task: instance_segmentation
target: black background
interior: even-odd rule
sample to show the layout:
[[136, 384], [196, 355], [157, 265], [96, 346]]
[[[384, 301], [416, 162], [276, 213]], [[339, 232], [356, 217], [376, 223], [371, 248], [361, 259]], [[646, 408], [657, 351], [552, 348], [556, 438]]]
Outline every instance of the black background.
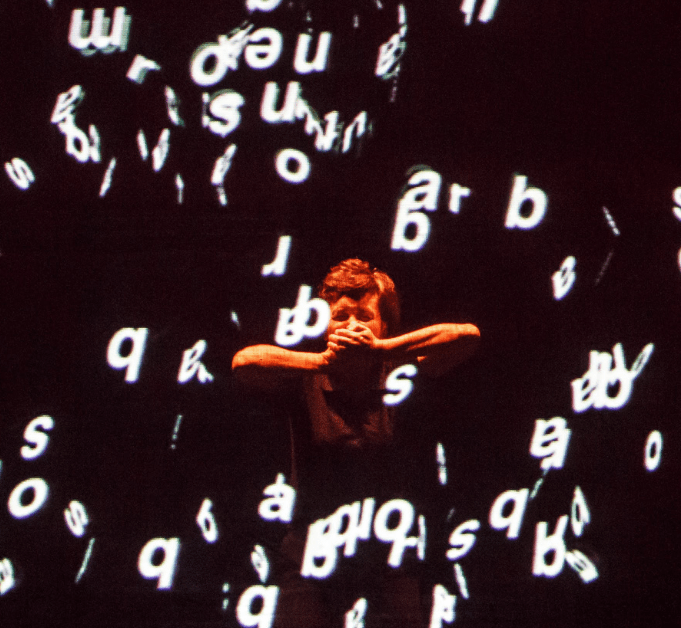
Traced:
[[[420, 499], [430, 514], [426, 581], [457, 590], [445, 553], [449, 531], [468, 518], [481, 520], [476, 546], [462, 561], [471, 599], [458, 598], [456, 624], [481, 626], [576, 625], [659, 626], [678, 614], [678, 317], [680, 224], [673, 214], [672, 192], [681, 182], [677, 154], [681, 142], [678, 37], [681, 12], [671, 0], [643, 3], [501, 0], [492, 22], [466, 25], [457, 1], [407, 2], [407, 47], [396, 82], [373, 76], [377, 48], [397, 30], [397, 2], [293, 2], [249, 17], [241, 1], [126, 3], [132, 21], [127, 51], [84, 57], [67, 43], [71, 9], [116, 5], [30, 1], [0, 6], [1, 78], [0, 161], [21, 157], [32, 167], [36, 182], [24, 192], [1, 174], [0, 246], [1, 330], [0, 387], [0, 555], [14, 564], [18, 584], [0, 599], [0, 617], [16, 617], [15, 625], [238, 625], [233, 613], [241, 590], [258, 582], [248, 557], [255, 543], [275, 545], [284, 528], [256, 516], [263, 488], [288, 468], [288, 435], [277, 407], [244, 397], [230, 378], [231, 358], [243, 345], [273, 341], [278, 309], [293, 306], [300, 284], [317, 285], [332, 264], [356, 255], [389, 272], [401, 293], [406, 330], [441, 321], [473, 322], [481, 329], [482, 345], [475, 359], [436, 382], [416, 381], [415, 393], [400, 408], [406, 440], [414, 444], [404, 461], [427, 489]], [[345, 122], [366, 109], [373, 130], [346, 154], [316, 152], [301, 123], [269, 125], [258, 116], [262, 89], [268, 81], [300, 80], [305, 98], [320, 114], [336, 108]], [[285, 38], [281, 59], [268, 70], [253, 70], [244, 63], [213, 88], [200, 88], [190, 79], [189, 62], [195, 49], [246, 21], [280, 29]], [[535, 419], [564, 416], [573, 431], [564, 469], [551, 471], [526, 513], [520, 538], [512, 542], [487, 524], [490, 505], [505, 489], [531, 488], [540, 475], [539, 461], [528, 454]], [[572, 411], [570, 381], [585, 374], [590, 350], [609, 351], [621, 341], [629, 365], [647, 342], [656, 346], [624, 409]], [[556, 579], [532, 577], [534, 524], [568, 514], [575, 485], [583, 489], [593, 520], [577, 540], [568, 529], [565, 544], [593, 559], [600, 577], [587, 585], [567, 565]], [[398, 197], [414, 165], [426, 165], [442, 175], [442, 192], [426, 246], [413, 254], [389, 249]], [[95, 123], [101, 135], [102, 162], [82, 164], [64, 153], [64, 138], [49, 120], [57, 95], [76, 83], [86, 91], [75, 118], [82, 129]], [[137, 555], [149, 538], [178, 536], [182, 543], [173, 591], [158, 591], [136, 571]], [[148, 327], [149, 333], [139, 381], [132, 385], [106, 363], [107, 342], [120, 327]], [[515, 173], [548, 194], [547, 215], [534, 230], [505, 229], [504, 220]], [[201, 126], [201, 92], [233, 88], [245, 97], [240, 126], [224, 140]], [[334, 33], [329, 65], [324, 73], [299, 76], [291, 69], [296, 36], [309, 27]], [[4, 506], [13, 486], [27, 477], [44, 477], [51, 489], [48, 503], [32, 517], [15, 521]], [[216, 379], [210, 384], [176, 383], [182, 353], [201, 338], [209, 343], [203, 362]], [[19, 457], [26, 423], [42, 413], [55, 419], [46, 453], [32, 462]], [[291, 146], [310, 156], [311, 177], [297, 186], [280, 179], [273, 166], [276, 152]], [[171, 130], [169, 157], [158, 174], [138, 154], [135, 134], [143, 128], [151, 151], [163, 127]], [[210, 179], [213, 163], [230, 142], [239, 146], [225, 181], [228, 205], [220, 205]], [[575, 285], [563, 300], [554, 300], [550, 278], [569, 254], [577, 259]], [[73, 537], [64, 523], [63, 510], [73, 498], [85, 504], [91, 519], [85, 538]], [[212, 499], [221, 538], [207, 545], [193, 519], [205, 497]], [[294, 238], [285, 276], [260, 276], [284, 233]], [[660, 468], [648, 473], [642, 461], [649, 431], [658, 429], [665, 438]], [[140, 85], [125, 78], [136, 53], [162, 65]], [[448, 212], [446, 188], [454, 182], [472, 188], [458, 215]], [[167, 84], [177, 92], [184, 128], [170, 125], [163, 90]], [[449, 483], [439, 487], [434, 451], [439, 440], [447, 452]], [[110, 191], [99, 199], [100, 182], [111, 157], [118, 159]], [[89, 538], [96, 538], [91, 562], [81, 582], [74, 583]], [[177, 204], [176, 173], [185, 181], [184, 203]], [[222, 611], [222, 583], [231, 583], [228, 611]], [[177, 414], [183, 415], [175, 450], [170, 447]], [[616, 237], [604, 218], [605, 205], [621, 233]]]

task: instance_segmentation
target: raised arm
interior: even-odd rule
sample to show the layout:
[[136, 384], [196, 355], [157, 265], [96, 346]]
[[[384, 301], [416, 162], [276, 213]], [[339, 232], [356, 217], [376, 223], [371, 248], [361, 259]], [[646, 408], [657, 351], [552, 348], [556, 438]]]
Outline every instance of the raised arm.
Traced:
[[306, 371], [320, 372], [333, 360], [333, 353], [329, 348], [321, 353], [298, 352], [271, 345], [255, 345], [244, 348], [235, 355], [232, 362], [232, 370], [237, 380], [248, 386], [265, 390], [274, 390], [284, 386], [289, 380]]
[[360, 323], [355, 323], [351, 328], [338, 330], [328, 339], [338, 345], [340, 350], [365, 347], [372, 352], [377, 352], [383, 361], [403, 361], [418, 360], [420, 370], [428, 376], [438, 377], [472, 356], [479, 343], [480, 332], [476, 326], [471, 324], [455, 324], [451, 323], [439, 324], [419, 329], [396, 337], [381, 339], [374, 336], [370, 329]]

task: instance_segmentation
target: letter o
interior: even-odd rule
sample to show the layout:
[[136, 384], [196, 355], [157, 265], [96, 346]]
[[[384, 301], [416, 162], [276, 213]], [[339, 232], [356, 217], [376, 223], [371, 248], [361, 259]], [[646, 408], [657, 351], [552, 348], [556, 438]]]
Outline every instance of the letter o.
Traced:
[[[49, 490], [48, 486], [44, 479], [40, 478], [30, 478], [19, 483], [13, 490], [8, 499], [8, 509], [10, 513], [14, 518], [19, 519], [29, 517], [41, 508], [47, 499]], [[22, 498], [25, 492], [31, 488], [34, 492], [32, 501], [28, 504], [22, 504]]]
[[650, 433], [646, 442], [644, 460], [645, 466], [648, 471], [655, 471], [659, 466], [661, 459], [663, 440], [662, 434], [656, 430]]
[[[209, 86], [218, 83], [225, 75], [227, 71], [227, 64], [224, 58], [224, 54], [221, 48], [220, 44], [210, 43], [208, 44], [203, 44], [194, 52], [190, 65], [190, 73], [192, 78], [197, 85], [204, 86]], [[211, 56], [215, 57], [215, 64], [213, 69], [209, 72], [204, 71], [206, 63]]]
[[[276, 154], [275, 166], [278, 173], [283, 179], [295, 184], [303, 182], [308, 178], [310, 171], [310, 163], [308, 157], [300, 151], [293, 149], [283, 149]], [[297, 167], [294, 171], [289, 168], [290, 162], [297, 162]]]

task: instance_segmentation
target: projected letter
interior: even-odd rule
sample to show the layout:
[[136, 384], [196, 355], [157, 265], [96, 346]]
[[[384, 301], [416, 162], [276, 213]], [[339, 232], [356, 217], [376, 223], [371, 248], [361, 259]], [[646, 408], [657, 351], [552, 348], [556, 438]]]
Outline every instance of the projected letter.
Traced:
[[[391, 249], [396, 250], [403, 250], [411, 252], [421, 249], [428, 239], [430, 228], [430, 219], [419, 210], [433, 211], [437, 209], [438, 198], [441, 184], [441, 175], [431, 170], [421, 170], [410, 177], [408, 185], [414, 186], [407, 190], [402, 196], [399, 202], [392, 236]], [[410, 226], [414, 227], [413, 235], [408, 238], [407, 233]]]
[[184, 351], [181, 364], [179, 370], [177, 380], [180, 383], [186, 383], [196, 375], [200, 383], [204, 383], [213, 381], [213, 375], [209, 373], [203, 364], [200, 360], [207, 347], [206, 340], [198, 340], [193, 347]]
[[[529, 489], [521, 489], [519, 490], [508, 490], [498, 496], [492, 506], [489, 516], [489, 522], [492, 527], [497, 530], [507, 529], [507, 538], [512, 539], [518, 538], [519, 533], [528, 499]], [[507, 504], [513, 503], [511, 512], [506, 515], [503, 514]]]
[[547, 470], [551, 468], [562, 468], [571, 434], [571, 430], [567, 428], [567, 421], [561, 417], [555, 417], [547, 421], [538, 418], [535, 423], [535, 427], [530, 446], [530, 454], [534, 457], [543, 459], [541, 463], [541, 468]]
[[27, 460], [32, 460], [38, 458], [45, 450], [49, 441], [49, 436], [44, 432], [52, 430], [54, 426], [54, 420], [49, 415], [42, 415], [29, 422], [24, 431], [24, 439], [33, 446], [25, 445], [21, 447], [20, 452], [22, 457]]
[[300, 151], [291, 148], [279, 151], [276, 157], [275, 166], [277, 173], [285, 180], [291, 183], [297, 184], [303, 182], [308, 178], [310, 171], [310, 162], [306, 155]]
[[277, 82], [267, 82], [264, 88], [260, 112], [261, 118], [265, 121], [270, 123], [291, 122], [295, 121], [296, 107], [298, 99], [301, 95], [300, 83], [296, 82], [288, 82], [284, 102], [279, 110], [275, 109], [279, 94], [279, 88]]
[[[531, 229], [537, 226], [543, 218], [547, 207], [547, 196], [541, 189], [537, 188], [527, 187], [527, 177], [516, 174], [507, 211], [505, 224], [506, 228], [512, 228]], [[526, 216], [521, 215], [522, 206], [527, 202], [531, 202], [532, 208], [530, 214]]]
[[417, 373], [417, 367], [411, 363], [397, 368], [390, 373], [386, 380], [386, 389], [392, 392], [383, 396], [383, 402], [387, 405], [396, 405], [402, 402], [411, 392], [413, 388], [413, 382], [408, 378], [413, 378]]
[[270, 275], [281, 276], [285, 273], [287, 264], [291, 241], [291, 236], [280, 236], [278, 242], [277, 249], [274, 260], [268, 264], [263, 265], [261, 272], [262, 276], [268, 276]]
[[455, 618], [455, 614], [456, 596], [450, 594], [444, 586], [438, 584], [433, 587], [433, 600], [429, 628], [441, 628], [443, 623], [452, 623]]
[[16, 187], [23, 190], [27, 190], [35, 180], [35, 177], [31, 169], [25, 161], [15, 156], [11, 161], [5, 162], [4, 166], [7, 174], [10, 178]]
[[[547, 522], [538, 522], [536, 528], [535, 543], [533, 563], [533, 575], [538, 576], [554, 577], [559, 574], [563, 567], [566, 549], [563, 537], [568, 523], [568, 515], [563, 515], [557, 521], [554, 533], [547, 536], [548, 526]], [[546, 555], [553, 551], [553, 560], [548, 564], [545, 559]]]
[[[21, 482], [14, 488], [9, 497], [8, 502], [8, 509], [11, 515], [17, 519], [22, 519], [31, 516], [41, 508], [47, 499], [49, 490], [47, 484], [43, 478], [30, 478]], [[24, 495], [28, 491], [32, 491], [32, 498], [30, 502], [26, 504], [24, 502]]]
[[598, 573], [594, 564], [582, 553], [577, 550], [573, 550], [566, 552], [565, 559], [569, 566], [576, 571], [579, 576], [586, 584], [598, 578]]
[[648, 471], [655, 471], [659, 466], [661, 459], [663, 440], [662, 434], [656, 430], [650, 433], [647, 439], [645, 448], [644, 461], [645, 466]]
[[0, 595], [3, 595], [13, 588], [15, 583], [14, 575], [14, 571], [12, 563], [8, 558], [5, 558], [0, 561]]
[[196, 517], [196, 522], [200, 529], [205, 540], [209, 543], [214, 543], [218, 538], [218, 531], [216, 522], [213, 514], [211, 511], [213, 505], [211, 499], [205, 498], [202, 503]]
[[[281, 33], [273, 28], [260, 28], [252, 33], [249, 38], [249, 44], [245, 47], [244, 56], [247, 64], [254, 69], [265, 69], [270, 67], [276, 63], [280, 56], [283, 44], [283, 39]], [[255, 43], [267, 40], [268, 43]]]
[[584, 496], [579, 486], [576, 486], [571, 507], [571, 525], [573, 533], [578, 537], [582, 535], [585, 524], [586, 526], [590, 521], [590, 513]]
[[67, 526], [73, 535], [77, 537], [82, 537], [85, 533], [89, 520], [85, 508], [81, 502], [73, 500], [69, 504], [68, 508], [64, 510], [64, 516]]
[[259, 516], [266, 520], [278, 520], [287, 523], [291, 521], [295, 502], [296, 492], [294, 488], [285, 483], [285, 476], [278, 473], [275, 483], [266, 487], [263, 491], [263, 495], [269, 498], [261, 501], [258, 510]]
[[[305, 337], [317, 337], [325, 332], [330, 318], [330, 309], [327, 302], [319, 298], [311, 299], [312, 289], [309, 285], [300, 285], [296, 306], [292, 309], [280, 308], [275, 338], [276, 343], [282, 346], [293, 346], [299, 342]], [[316, 319], [310, 326], [310, 320], [311, 316]]]
[[[260, 628], [270, 628], [273, 622], [275, 613], [277, 599], [279, 591], [278, 587], [274, 586], [265, 587], [261, 585], [254, 585], [244, 591], [239, 600], [236, 610], [236, 615], [237, 619], [242, 626], [249, 628], [257, 627]], [[254, 614], [252, 611], [253, 603], [257, 598], [261, 599], [259, 612]]]
[[313, 72], [322, 72], [326, 67], [331, 40], [331, 32], [321, 32], [318, 38], [315, 55], [312, 61], [308, 61], [309, 53], [309, 48], [312, 40], [312, 36], [307, 34], [301, 33], [298, 38], [295, 53], [294, 68], [298, 74], [307, 74]]
[[[376, 514], [374, 522], [374, 533], [380, 541], [392, 544], [387, 563], [393, 567], [400, 567], [405, 549], [411, 547], [416, 547], [420, 541], [419, 537], [406, 537], [414, 521], [414, 509], [410, 502], [402, 499], [393, 499], [383, 504]], [[399, 513], [399, 523], [393, 528], [388, 528], [388, 520], [393, 512]]]
[[572, 256], [568, 256], [563, 262], [559, 270], [552, 275], [553, 290], [555, 300], [561, 300], [569, 291], [572, 287], [576, 278], [574, 270], [576, 263], [576, 259]]
[[446, 554], [448, 559], [454, 561], [458, 560], [466, 555], [474, 545], [476, 540], [476, 535], [472, 533], [480, 529], [480, 522], [477, 520], [469, 520], [460, 524], [451, 534], [449, 538], [449, 543], [451, 547]]
[[[125, 381], [129, 383], [133, 383], [137, 381], [140, 367], [145, 348], [146, 340], [148, 332], [148, 328], [121, 328], [112, 337], [109, 343], [107, 351], [107, 361], [112, 368], [119, 369], [126, 369]], [[129, 339], [132, 343], [130, 351], [126, 356], [121, 355], [120, 351], [123, 343]]]
[[[170, 589], [172, 586], [180, 544], [179, 538], [176, 537], [172, 538], [155, 538], [147, 542], [139, 554], [138, 563], [138, 569], [141, 575], [146, 579], [157, 579], [157, 589]], [[156, 564], [153, 557], [160, 553], [162, 554], [162, 559], [160, 563]]]

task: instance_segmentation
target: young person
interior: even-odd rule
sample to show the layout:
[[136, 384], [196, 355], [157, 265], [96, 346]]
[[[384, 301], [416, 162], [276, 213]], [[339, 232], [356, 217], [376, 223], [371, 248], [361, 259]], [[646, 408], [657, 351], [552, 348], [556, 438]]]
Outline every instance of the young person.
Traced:
[[[473, 324], [443, 323], [396, 336], [400, 318], [399, 301], [392, 279], [359, 259], [347, 259], [331, 269], [318, 292], [331, 308], [324, 350], [319, 353], [296, 351], [270, 345], [252, 345], [235, 354], [232, 365], [236, 380], [253, 389], [277, 392], [283, 407], [292, 401], [288, 409], [292, 449], [292, 469], [290, 481], [297, 489], [295, 516], [279, 553], [284, 572], [275, 625], [314, 628], [338, 624], [340, 618], [328, 616], [334, 606], [332, 597], [342, 599], [343, 580], [328, 588], [299, 576], [308, 524], [332, 513], [338, 506], [371, 496], [399, 497], [400, 488], [392, 450], [395, 422], [394, 406], [384, 404], [386, 376], [399, 363], [416, 363], [419, 373], [436, 378], [470, 357], [478, 347], [479, 331]], [[417, 582], [400, 570], [381, 569], [378, 587], [369, 582], [373, 567], [365, 569], [360, 557], [347, 578], [375, 590], [377, 603], [369, 606], [386, 620], [373, 625], [420, 625]]]

